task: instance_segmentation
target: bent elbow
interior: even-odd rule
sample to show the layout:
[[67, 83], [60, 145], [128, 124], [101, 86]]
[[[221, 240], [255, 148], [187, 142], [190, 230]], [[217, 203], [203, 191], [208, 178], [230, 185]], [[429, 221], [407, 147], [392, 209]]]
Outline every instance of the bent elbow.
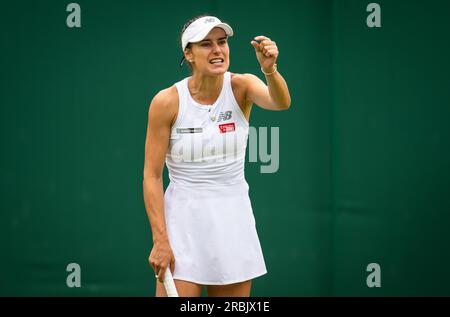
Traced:
[[291, 104], [291, 100], [289, 98], [287, 101], [279, 104], [280, 111], [281, 110], [288, 110], [290, 108]]
[[285, 110], [288, 110], [290, 108], [291, 104], [291, 100], [289, 99], [287, 103], [286, 102]]

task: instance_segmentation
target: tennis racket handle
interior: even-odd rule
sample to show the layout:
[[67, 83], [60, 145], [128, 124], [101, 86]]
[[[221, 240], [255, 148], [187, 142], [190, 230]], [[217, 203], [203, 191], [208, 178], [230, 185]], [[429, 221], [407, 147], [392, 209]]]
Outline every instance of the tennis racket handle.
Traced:
[[163, 282], [168, 297], [179, 297], [176, 289], [172, 274], [169, 267], [166, 270]]

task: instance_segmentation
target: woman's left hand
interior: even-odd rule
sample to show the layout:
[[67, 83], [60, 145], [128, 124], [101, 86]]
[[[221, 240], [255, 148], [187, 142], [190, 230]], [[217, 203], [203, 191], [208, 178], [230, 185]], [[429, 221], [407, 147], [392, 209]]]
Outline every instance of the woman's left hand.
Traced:
[[257, 36], [251, 42], [251, 44], [255, 49], [257, 59], [261, 66], [264, 71], [268, 73], [273, 71], [277, 58], [279, 54], [278, 49], [275, 42], [269, 38], [265, 36]]

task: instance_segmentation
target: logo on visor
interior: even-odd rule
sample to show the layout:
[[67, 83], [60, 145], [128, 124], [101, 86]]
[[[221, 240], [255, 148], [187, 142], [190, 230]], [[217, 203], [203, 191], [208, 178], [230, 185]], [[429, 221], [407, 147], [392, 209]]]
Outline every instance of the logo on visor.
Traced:
[[205, 23], [210, 23], [215, 22], [215, 18], [209, 18], [205, 19], [204, 23], [207, 24]]

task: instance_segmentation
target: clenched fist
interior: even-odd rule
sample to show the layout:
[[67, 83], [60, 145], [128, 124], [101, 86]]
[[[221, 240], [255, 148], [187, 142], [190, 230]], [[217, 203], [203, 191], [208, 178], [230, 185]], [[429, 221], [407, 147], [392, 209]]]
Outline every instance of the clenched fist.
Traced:
[[257, 36], [251, 42], [251, 44], [255, 49], [257, 59], [260, 64], [263, 71], [269, 73], [274, 70], [274, 66], [278, 57], [279, 53], [276, 43], [269, 38], [265, 36]]

